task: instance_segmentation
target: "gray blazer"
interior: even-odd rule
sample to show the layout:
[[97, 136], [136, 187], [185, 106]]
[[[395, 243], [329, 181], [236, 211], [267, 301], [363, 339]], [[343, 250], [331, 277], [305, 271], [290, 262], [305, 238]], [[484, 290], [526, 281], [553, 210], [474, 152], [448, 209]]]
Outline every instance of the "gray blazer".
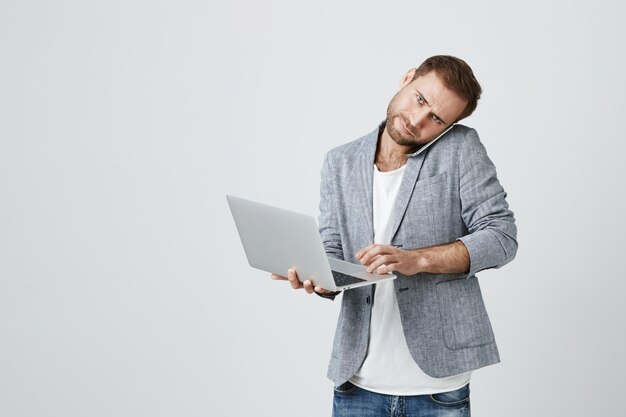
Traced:
[[[411, 276], [398, 275], [394, 283], [404, 332], [410, 353], [422, 370], [433, 377], [447, 377], [499, 362], [499, 354], [475, 273], [485, 269], [499, 267], [514, 259], [517, 249], [515, 218], [506, 201], [506, 194], [496, 177], [496, 170], [475, 130], [458, 124], [426, 151], [408, 160], [393, 213], [392, 244], [406, 250], [462, 240], [469, 252], [471, 264], [469, 273], [461, 275], [432, 274], [422, 273]], [[379, 130], [384, 128], [384, 123], [370, 134], [327, 152], [322, 169], [319, 230], [328, 255], [357, 264], [355, 253], [373, 242], [372, 187], [374, 160]], [[338, 386], [353, 376], [366, 356], [374, 286], [365, 286], [344, 292], [327, 376]]]

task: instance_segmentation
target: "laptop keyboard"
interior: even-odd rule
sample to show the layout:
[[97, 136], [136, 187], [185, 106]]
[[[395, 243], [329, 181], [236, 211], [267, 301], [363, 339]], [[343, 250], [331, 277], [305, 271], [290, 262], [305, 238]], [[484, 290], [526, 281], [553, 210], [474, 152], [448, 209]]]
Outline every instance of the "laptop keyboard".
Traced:
[[336, 285], [340, 287], [351, 284], [353, 284], [361, 282], [366, 281], [366, 280], [358, 278], [332, 270], [330, 271], [332, 272]]

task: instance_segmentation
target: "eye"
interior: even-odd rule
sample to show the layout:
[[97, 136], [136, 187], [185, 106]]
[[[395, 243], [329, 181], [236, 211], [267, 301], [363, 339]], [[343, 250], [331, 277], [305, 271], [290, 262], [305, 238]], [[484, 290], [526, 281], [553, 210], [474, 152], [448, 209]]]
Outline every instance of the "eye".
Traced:
[[433, 115], [432, 118], [433, 121], [439, 125], [443, 124], [442, 120], [437, 117], [438, 116]]
[[417, 101], [420, 104], [424, 104], [424, 98], [419, 94], [416, 95]]

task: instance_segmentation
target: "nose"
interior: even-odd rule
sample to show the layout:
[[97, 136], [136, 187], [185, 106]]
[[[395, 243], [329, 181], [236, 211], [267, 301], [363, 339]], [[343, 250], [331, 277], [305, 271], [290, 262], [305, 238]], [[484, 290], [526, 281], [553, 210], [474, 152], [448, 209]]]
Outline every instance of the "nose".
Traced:
[[410, 124], [414, 127], [419, 127], [425, 121], [428, 116], [430, 109], [426, 106], [416, 108], [410, 112], [409, 116], [409, 120]]

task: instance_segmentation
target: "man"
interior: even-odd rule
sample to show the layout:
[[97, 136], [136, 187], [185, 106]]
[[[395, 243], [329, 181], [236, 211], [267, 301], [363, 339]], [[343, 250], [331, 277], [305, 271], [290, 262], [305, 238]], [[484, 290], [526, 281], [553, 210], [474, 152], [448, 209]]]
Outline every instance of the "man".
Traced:
[[[322, 170], [319, 228], [328, 255], [367, 266], [368, 271], [397, 274], [397, 279], [344, 292], [328, 374], [335, 384], [333, 416], [433, 416], [437, 415], [470, 416], [469, 381], [472, 370], [499, 362], [498, 351], [476, 276], [480, 270], [499, 267], [514, 259], [517, 249], [515, 220], [505, 199], [506, 195], [497, 178], [496, 171], [474, 129], [456, 124], [432, 146], [420, 154], [416, 151], [474, 111], [482, 90], [469, 66], [461, 59], [450, 56], [434, 56], [407, 72], [401, 79], [401, 87], [388, 105], [386, 121], [370, 134], [330, 151], [326, 156]], [[289, 280], [292, 286], [333, 299], [337, 294], [312, 285], [310, 280], [300, 281], [296, 271], [290, 270], [287, 278], [273, 275], [274, 279]]]

